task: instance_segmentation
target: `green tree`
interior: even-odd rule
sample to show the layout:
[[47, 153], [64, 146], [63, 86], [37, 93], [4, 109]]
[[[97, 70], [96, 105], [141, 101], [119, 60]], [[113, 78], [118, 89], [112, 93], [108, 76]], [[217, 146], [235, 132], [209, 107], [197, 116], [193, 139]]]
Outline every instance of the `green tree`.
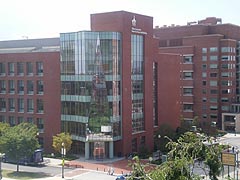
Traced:
[[1, 149], [6, 155], [8, 158], [16, 162], [17, 164], [17, 173], [19, 170], [19, 161], [24, 158], [29, 157], [33, 154], [36, 149], [40, 147], [37, 137], [36, 137], [38, 130], [36, 126], [30, 123], [22, 123], [18, 125], [13, 127], [8, 128], [8, 130], [3, 133], [0, 139], [0, 143]]
[[[168, 160], [160, 165], [156, 168], [150, 172], [146, 172], [144, 167], [137, 158], [132, 164], [132, 175], [130, 179], [134, 180], [134, 179], [138, 179], [167, 180], [201, 180], [200, 176], [193, 174], [193, 170], [195, 165], [196, 160], [204, 162], [207, 166], [209, 170], [209, 176], [211, 180], [216, 180], [220, 173], [222, 168], [222, 164], [220, 158], [219, 158], [222, 151], [222, 146], [216, 145], [209, 140], [207, 145], [203, 142], [204, 137], [199, 135], [192, 132], [186, 132], [175, 141], [174, 141], [168, 137], [164, 137], [170, 141], [167, 144], [167, 148], [169, 149], [168, 156]], [[205, 171], [203, 166], [203, 170]]]
[[53, 136], [53, 147], [56, 152], [61, 153], [61, 149], [64, 142], [64, 147], [66, 150], [67, 153], [71, 148], [71, 146], [72, 142], [71, 137], [69, 133], [63, 133], [65, 132], [61, 133], [60, 133], [55, 136]]
[[[170, 141], [167, 145], [170, 150], [168, 154], [168, 158], [173, 161], [178, 160], [186, 159], [186, 160], [189, 164], [187, 165], [193, 167], [192, 170], [193, 170], [195, 164], [195, 160], [202, 161], [206, 164], [209, 169], [209, 176], [211, 180], [217, 180], [217, 176], [219, 176], [222, 169], [222, 164], [220, 158], [220, 157], [222, 150], [222, 146], [218, 145], [214, 145], [212, 141], [210, 139], [208, 140], [209, 144], [204, 144], [203, 139], [203, 137], [196, 134], [192, 132], [187, 132], [181, 136], [176, 142]], [[194, 176], [193, 175], [193, 171], [189, 171], [189, 179]]]
[[141, 164], [140, 160], [138, 156], [134, 156], [132, 160], [133, 160], [130, 164], [130, 165], [132, 168], [132, 173], [130, 177], [127, 179], [132, 180], [152, 180], [152, 179], [149, 175], [145, 170], [145, 167], [146, 165]]
[[7, 131], [7, 129], [11, 126], [7, 123], [4, 123], [0, 122], [0, 135], [1, 137], [3, 133]]
[[172, 139], [174, 139], [176, 137], [176, 133], [174, 129], [168, 124], [161, 124], [159, 128], [157, 132], [156, 132], [154, 137], [155, 137], [154, 141], [155, 145], [155, 150], [159, 150], [164, 153], [165, 153], [169, 150], [166, 148], [166, 144], [168, 143], [168, 140], [164, 138], [164, 136], [168, 136], [169, 137]]
[[165, 162], [153, 171], [150, 173], [150, 177], [155, 180], [194, 180], [198, 180], [199, 178], [198, 176], [192, 175], [191, 175], [189, 166], [190, 164], [186, 157], [181, 159], [175, 159]]
[[223, 166], [220, 158], [219, 158], [221, 153], [223, 149], [223, 146], [215, 145], [210, 140], [210, 145], [207, 146], [205, 159], [204, 162], [209, 168], [209, 176], [211, 180], [215, 180], [219, 179], [216, 177], [219, 176], [223, 168]]

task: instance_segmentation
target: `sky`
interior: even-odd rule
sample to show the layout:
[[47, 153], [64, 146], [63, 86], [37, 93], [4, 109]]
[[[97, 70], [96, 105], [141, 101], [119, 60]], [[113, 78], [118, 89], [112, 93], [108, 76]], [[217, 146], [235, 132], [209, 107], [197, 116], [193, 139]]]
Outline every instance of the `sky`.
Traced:
[[175, 24], [178, 25], [186, 25], [188, 22], [201, 20], [207, 17], [213, 17], [222, 18], [222, 22], [240, 25], [239, 10], [240, 4], [240, 0], [0, 0], [0, 41], [5, 40], [9, 40], [29, 38], [30, 39], [38, 38], [59, 37], [59, 33], [80, 31], [83, 30], [90, 30], [90, 14], [123, 10], [140, 14], [151, 16], [154, 18], [154, 26], [159, 26]]

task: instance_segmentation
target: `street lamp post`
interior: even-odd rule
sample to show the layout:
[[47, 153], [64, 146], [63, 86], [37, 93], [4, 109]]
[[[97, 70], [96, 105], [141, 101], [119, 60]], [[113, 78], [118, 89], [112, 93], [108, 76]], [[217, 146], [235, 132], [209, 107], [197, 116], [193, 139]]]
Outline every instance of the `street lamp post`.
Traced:
[[[158, 155], [159, 161], [160, 162], [161, 157], [160, 144], [159, 142], [159, 150], [157, 151], [159, 151]], [[157, 136], [159, 140], [160, 142], [161, 135], [160, 134]]]
[[64, 178], [64, 158], [66, 154], [66, 151], [64, 143], [62, 143], [61, 151], [62, 159], [62, 178]]

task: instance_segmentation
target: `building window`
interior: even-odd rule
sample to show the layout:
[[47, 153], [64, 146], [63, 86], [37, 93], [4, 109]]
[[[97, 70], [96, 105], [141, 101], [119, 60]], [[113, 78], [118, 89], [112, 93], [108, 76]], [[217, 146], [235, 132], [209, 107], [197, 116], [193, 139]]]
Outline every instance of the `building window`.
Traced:
[[186, 79], [193, 79], [193, 72], [183, 72], [183, 78]]
[[207, 61], [207, 56], [202, 56], [202, 61]]
[[137, 152], [138, 148], [137, 147], [137, 138], [133, 138], [135, 139], [132, 139], [132, 152]]
[[0, 92], [1, 94], [5, 94], [6, 92], [6, 81], [4, 80], [0, 80]]
[[210, 77], [217, 77], [217, 73], [210, 73]]
[[30, 95], [34, 94], [34, 85], [32, 80], [28, 80], [27, 83], [27, 94], [31, 94]]
[[9, 110], [10, 112], [14, 112], [15, 110], [15, 99], [11, 98], [8, 99]]
[[206, 89], [202, 89], [202, 94], [206, 94], [207, 92], [207, 90]]
[[217, 98], [210, 98], [210, 102], [213, 103], [217, 103]]
[[33, 117], [27, 117], [27, 122], [30, 123], [34, 123]]
[[132, 87], [132, 132], [136, 132], [143, 131], [145, 128], [144, 116], [143, 105], [143, 91], [144, 89], [143, 84], [143, 80], [141, 79], [134, 79], [135, 76], [138, 75], [138, 77], [143, 77], [143, 73], [144, 53], [144, 36], [135, 34], [131, 34], [131, 64], [132, 82], [131, 81]]
[[210, 47], [210, 52], [218, 52], [218, 48], [216, 47]]
[[15, 92], [15, 85], [14, 80], [10, 80], [8, 81], [9, 85], [9, 92], [10, 94], [14, 94]]
[[210, 69], [217, 69], [218, 68], [218, 64], [210, 64]]
[[21, 75], [20, 76], [24, 75], [24, 63], [22, 62], [17, 62], [17, 75]]
[[24, 112], [24, 99], [23, 98], [19, 98], [18, 101], [18, 112]]
[[210, 56], [210, 61], [217, 61], [218, 60], [218, 56]]
[[183, 88], [183, 94], [186, 95], [193, 95], [193, 88]]
[[206, 81], [202, 81], [202, 85], [205, 86], [206, 86], [207, 82]]
[[6, 100], [4, 98], [0, 98], [0, 111], [2, 112], [6, 112]]
[[153, 64], [153, 100], [152, 98], [153, 102], [153, 118], [154, 126], [158, 126], [158, 111], [157, 113], [158, 109], [157, 111], [158, 107], [158, 99], [157, 101], [158, 97], [158, 75], [157, 77], [158, 71], [158, 65], [155, 61]]
[[207, 77], [207, 73], [206, 72], [202, 72], [202, 77], [205, 78]]
[[205, 112], [207, 108], [207, 106], [206, 105], [202, 105], [202, 110]]
[[6, 116], [2, 115], [0, 115], [0, 122], [5, 123], [6, 123]]
[[229, 106], [222, 106], [221, 109], [223, 111], [229, 111]]
[[146, 137], [145, 136], [141, 136], [140, 142], [140, 146], [143, 147], [145, 147], [146, 143], [145, 145], [146, 141]]
[[227, 98], [221, 98], [221, 102], [229, 102], [229, 99]]
[[15, 72], [14, 65], [14, 63], [13, 62], [9, 62], [8, 65], [8, 75], [13, 76]]
[[17, 118], [17, 120], [18, 122], [16, 123], [20, 124], [24, 122], [24, 117], [20, 116]]
[[230, 60], [230, 56], [228, 56], [224, 55], [226, 56], [221, 56], [221, 60], [224, 61], [229, 61]]
[[43, 113], [44, 112], [44, 108], [43, 101], [42, 99], [37, 99], [37, 113]]
[[43, 133], [44, 131], [44, 122], [42, 118], [37, 118], [37, 127], [40, 133]]
[[230, 52], [230, 49], [232, 48], [228, 47], [222, 47], [221, 50], [222, 53], [226, 52]]
[[44, 88], [43, 81], [42, 80], [38, 80], [37, 83], [37, 94], [43, 94], [44, 92]]
[[232, 86], [232, 81], [227, 80], [225, 81], [221, 81], [221, 85], [224, 86]]
[[43, 62], [36, 62], [36, 69], [37, 75], [42, 76], [43, 74]]
[[217, 106], [212, 106], [214, 105], [210, 106], [210, 110], [217, 110], [218, 109]]
[[18, 94], [24, 94], [24, 81], [22, 80], [18, 80], [17, 82], [18, 88], [17, 86], [18, 90], [17, 88], [18, 91]]
[[184, 63], [189, 64], [190, 64], [194, 61], [192, 61], [192, 56], [184, 56]]
[[9, 116], [9, 125], [12, 127], [16, 125], [16, 121], [14, 116]]
[[132, 90], [133, 94], [142, 93], [143, 93], [143, 81], [141, 80], [132, 80]]
[[1, 63], [0, 61], [0, 76], [5, 76], [6, 74], [6, 72], [5, 63]]
[[230, 94], [231, 93], [231, 89], [225, 89], [227, 90], [222, 90], [222, 94]]
[[32, 113], [34, 112], [34, 106], [33, 99], [27, 99], [27, 112]]
[[206, 119], [207, 118], [207, 114], [202, 114], [202, 118]]
[[230, 73], [228, 72], [222, 72], [221, 75], [221, 77], [230, 77]]
[[217, 81], [210, 81], [210, 86], [217, 86], [218, 85]]
[[202, 65], [202, 70], [207, 70], [207, 65], [205, 64]]
[[210, 118], [213, 119], [217, 119], [217, 114], [210, 114]]
[[210, 92], [210, 94], [218, 94], [218, 90], [214, 89], [211, 89]]
[[183, 106], [183, 110], [186, 111], [193, 111], [193, 104], [184, 104]]
[[33, 63], [32, 62], [28, 62], [26, 63], [27, 67], [26, 70], [27, 68], [27, 75], [32, 76], [33, 74]]
[[206, 96], [205, 98], [204, 96], [202, 99], [202, 102], [206, 102], [207, 100]]
[[207, 53], [207, 48], [202, 48], [202, 53]]
[[231, 64], [223, 64], [221, 65], [222, 69], [232, 69], [231, 66]]

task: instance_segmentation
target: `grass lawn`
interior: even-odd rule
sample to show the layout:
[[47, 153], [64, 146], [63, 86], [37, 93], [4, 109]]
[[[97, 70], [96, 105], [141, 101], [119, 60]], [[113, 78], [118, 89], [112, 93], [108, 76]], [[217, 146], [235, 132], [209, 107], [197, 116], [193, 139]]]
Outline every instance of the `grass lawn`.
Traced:
[[19, 172], [8, 170], [3, 170], [2, 173], [3, 177], [7, 178], [18, 179], [23, 180], [27, 180], [41, 178], [49, 177], [49, 175], [42, 173], [37, 173], [20, 171]]

